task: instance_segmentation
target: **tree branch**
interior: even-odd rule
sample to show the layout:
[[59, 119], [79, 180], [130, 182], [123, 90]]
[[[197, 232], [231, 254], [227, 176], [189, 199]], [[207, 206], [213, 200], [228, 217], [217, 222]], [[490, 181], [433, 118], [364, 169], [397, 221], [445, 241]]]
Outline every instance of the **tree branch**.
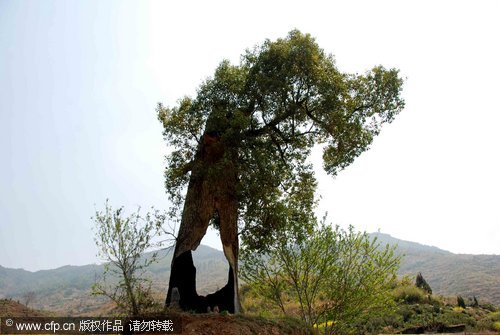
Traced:
[[314, 122], [321, 126], [330, 136], [334, 136], [333, 132], [331, 130], [332, 127], [326, 123], [315, 116], [313, 114], [311, 110], [306, 105], [305, 108], [306, 115]]
[[259, 136], [267, 133], [279, 124], [294, 114], [296, 110], [296, 108], [289, 108], [286, 112], [280, 115], [278, 115], [268, 123], [264, 125], [264, 126], [260, 128], [247, 131], [245, 135], [249, 137], [257, 137]]

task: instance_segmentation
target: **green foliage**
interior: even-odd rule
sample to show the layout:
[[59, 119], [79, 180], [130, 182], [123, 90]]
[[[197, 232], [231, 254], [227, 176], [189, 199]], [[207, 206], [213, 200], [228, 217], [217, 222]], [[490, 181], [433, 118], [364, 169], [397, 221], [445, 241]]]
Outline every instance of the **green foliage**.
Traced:
[[420, 329], [430, 333], [439, 333], [445, 331], [450, 327], [458, 325], [465, 325], [467, 332], [491, 330], [494, 326], [494, 322], [500, 320], [500, 314], [497, 315], [498, 319], [495, 319], [495, 313], [491, 313], [487, 310], [481, 307], [469, 308], [463, 308], [449, 304], [456, 298], [447, 297], [433, 296], [428, 295], [425, 291], [416, 287], [406, 278], [402, 278], [393, 289], [392, 294], [397, 304], [396, 308], [386, 313], [381, 317], [370, 317], [362, 323], [358, 323], [357, 328], [357, 333], [368, 333], [372, 334], [381, 333], [398, 333], [404, 331], [415, 331], [415, 329]]
[[497, 310], [497, 306], [496, 308], [493, 304], [489, 303], [482, 303], [481, 302], [480, 307], [487, 310], [491, 312], [496, 312]]
[[487, 316], [492, 319], [490, 320], [496, 321], [500, 321], [500, 311], [496, 311], [498, 312], [492, 312]]
[[447, 309], [439, 316], [438, 320], [445, 324], [450, 325], [464, 324], [472, 328], [476, 326], [477, 322], [470, 314], [468, 310], [463, 309], [458, 311], [454, 307], [451, 311]]
[[392, 293], [395, 300], [399, 302], [403, 302], [409, 304], [422, 303], [426, 300], [426, 296], [423, 290], [413, 285], [402, 285], [395, 288]]
[[351, 332], [355, 323], [369, 315], [377, 315], [391, 306], [391, 299], [389, 292], [397, 271], [399, 260], [391, 248], [379, 249], [376, 241], [370, 240], [367, 234], [356, 233], [351, 226], [347, 231], [322, 224], [306, 239], [298, 239], [289, 234], [282, 236], [273, 243], [266, 254], [258, 254], [247, 249], [243, 251], [242, 277], [255, 293], [267, 301], [273, 303], [284, 314], [298, 314], [304, 323], [312, 327], [320, 328], [323, 333], [339, 334]]
[[[384, 123], [391, 122], [404, 106], [404, 102], [400, 96], [403, 82], [395, 69], [386, 70], [379, 65], [363, 75], [343, 73], [338, 70], [332, 56], [326, 54], [310, 35], [294, 30], [285, 38], [274, 41], [268, 40], [243, 55], [238, 66], [224, 60], [215, 71], [214, 75], [200, 86], [195, 98], [185, 97], [172, 109], [159, 104], [157, 111], [164, 128], [164, 138], [172, 150], [167, 159], [167, 168], [165, 172], [167, 192], [174, 205], [172, 215], [177, 218], [184, 200], [185, 188], [195, 167], [211, 182], [210, 176], [224, 174], [228, 165], [237, 175], [236, 196], [238, 201], [240, 237], [246, 248], [266, 251], [269, 245], [286, 230], [303, 239], [310, 233], [315, 223], [314, 212], [316, 183], [311, 165], [306, 160], [315, 144], [324, 144], [323, 161], [324, 167], [329, 174], [335, 175], [368, 148]], [[225, 149], [223, 158], [212, 165], [198, 166], [202, 143], [215, 137]], [[217, 228], [217, 220], [211, 221]]]
[[98, 256], [106, 262], [103, 276], [100, 281], [95, 283], [92, 288], [92, 294], [97, 295], [103, 295], [108, 297], [117, 304], [120, 308], [134, 316], [139, 314], [143, 309], [152, 305], [153, 301], [151, 297], [151, 282], [142, 276], [148, 266], [157, 260], [157, 254], [153, 253], [150, 258], [141, 258], [142, 254], [150, 248], [160, 245], [152, 240], [158, 235], [165, 220], [165, 216], [156, 211], [141, 217], [140, 210], [127, 217], [122, 216], [123, 207], [114, 211], [106, 200], [105, 211], [96, 211], [94, 218], [96, 226], [95, 242], [99, 251]]
[[491, 327], [491, 330], [495, 331], [500, 332], [500, 322], [494, 322]]
[[[344, 332], [359, 334], [397, 333], [405, 330], [422, 329], [428, 332], [441, 332], [451, 326], [460, 325], [465, 325], [467, 332], [477, 332], [489, 330], [495, 331], [495, 323], [500, 321], [500, 312], [491, 312], [483, 307], [469, 308], [464, 309], [453, 305], [456, 298], [436, 296], [432, 296], [414, 285], [415, 279], [408, 276], [405, 276], [396, 281], [392, 281], [388, 284], [394, 303], [388, 302], [388, 308], [382, 309], [373, 309], [366, 313], [362, 313], [356, 318], [350, 321], [348, 329], [341, 329], [343, 322], [335, 322], [333, 318], [319, 320], [313, 328], [319, 333]], [[283, 311], [277, 302], [272, 302], [265, 293], [266, 285], [247, 285], [242, 289], [243, 301], [247, 313], [260, 315], [269, 318], [274, 318], [279, 315], [283, 315]], [[285, 313], [289, 316], [301, 316], [300, 303], [290, 293], [293, 284], [290, 284], [282, 290], [282, 297]], [[321, 302], [327, 301], [322, 297]]]
[[486, 329], [496, 331], [500, 331], [500, 312], [489, 312], [487, 316], [481, 319], [478, 323], [481, 329]]

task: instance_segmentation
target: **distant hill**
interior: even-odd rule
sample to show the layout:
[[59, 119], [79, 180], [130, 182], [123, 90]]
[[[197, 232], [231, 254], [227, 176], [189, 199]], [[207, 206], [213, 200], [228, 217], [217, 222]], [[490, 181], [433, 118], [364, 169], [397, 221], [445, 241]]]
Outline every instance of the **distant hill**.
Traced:
[[[487, 301], [500, 306], [500, 255], [459, 255], [434, 247], [397, 239], [385, 234], [375, 233], [371, 237], [376, 237], [381, 244], [398, 245], [398, 253], [406, 255], [401, 262], [400, 275], [408, 274], [414, 276], [420, 271], [432, 288], [435, 294], [469, 297], [476, 296], [480, 301]], [[24, 303], [27, 292], [34, 292], [34, 297], [30, 303], [31, 308], [53, 311], [62, 315], [104, 315], [109, 309], [109, 302], [104, 298], [90, 296], [90, 288], [103, 271], [103, 265], [87, 265], [83, 266], [66, 266], [55, 269], [32, 272], [19, 269], [0, 268], [0, 298], [7, 298]], [[201, 245], [192, 255], [197, 269], [197, 289], [200, 294], [208, 294], [226, 285], [228, 266], [222, 251]], [[159, 250], [159, 263], [152, 265], [146, 275], [153, 280], [153, 288], [159, 299], [163, 299], [166, 292], [170, 273], [171, 254], [166, 250]]]
[[408, 274], [414, 276], [420, 271], [435, 293], [436, 294], [469, 297], [475, 296], [481, 301], [488, 301], [496, 305], [500, 305], [500, 255], [480, 255], [454, 254], [436, 247], [423, 245], [418, 243], [401, 240], [386, 234], [372, 233], [371, 237], [376, 237], [381, 244], [397, 245], [399, 254], [404, 255], [399, 272], [402, 275]]
[[[85, 265], [83, 266], [65, 266], [51, 270], [44, 270], [33, 272], [20, 269], [11, 269], [0, 266], [0, 299], [7, 298], [24, 303], [28, 292], [34, 292], [34, 297], [30, 305], [33, 308], [53, 311], [65, 315], [77, 316], [109, 311], [107, 298], [90, 296], [90, 288], [103, 273], [104, 265]], [[228, 264], [222, 252], [206, 246], [200, 245], [192, 255], [197, 269], [198, 293], [203, 294], [208, 294], [224, 286], [227, 280]], [[158, 251], [159, 261], [151, 265], [145, 275], [153, 281], [153, 289], [159, 298], [164, 299], [166, 292], [170, 273], [171, 253], [166, 249]], [[152, 253], [147, 253], [144, 257], [150, 257]]]

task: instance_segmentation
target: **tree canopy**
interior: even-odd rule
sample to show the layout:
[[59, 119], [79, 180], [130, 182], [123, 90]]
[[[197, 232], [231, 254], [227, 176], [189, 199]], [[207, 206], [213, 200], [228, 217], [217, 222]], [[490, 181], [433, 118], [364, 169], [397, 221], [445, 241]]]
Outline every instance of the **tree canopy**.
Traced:
[[[184, 200], [186, 187], [195, 168], [202, 142], [212, 137], [224, 144], [223, 158], [201, 168], [208, 184], [227, 170], [236, 171], [236, 198], [238, 205], [238, 221], [239, 235], [246, 248], [264, 250], [277, 232], [285, 230], [304, 237], [311, 230], [315, 219], [313, 211], [315, 200], [314, 195], [316, 184], [312, 166], [307, 159], [314, 145], [323, 145], [323, 167], [332, 177], [353, 162], [361, 153], [367, 150], [383, 124], [391, 122], [405, 105], [401, 95], [403, 81], [396, 70], [377, 66], [363, 74], [342, 73], [338, 70], [333, 57], [321, 49], [310, 35], [294, 30], [285, 38], [274, 41], [266, 40], [263, 44], [245, 52], [237, 66], [224, 59], [212, 76], [200, 85], [196, 97], [184, 97], [173, 107], [157, 106], [158, 117], [164, 127], [164, 138], [172, 150], [167, 159], [166, 188], [178, 215]], [[216, 212], [210, 221], [216, 228], [220, 224]]]

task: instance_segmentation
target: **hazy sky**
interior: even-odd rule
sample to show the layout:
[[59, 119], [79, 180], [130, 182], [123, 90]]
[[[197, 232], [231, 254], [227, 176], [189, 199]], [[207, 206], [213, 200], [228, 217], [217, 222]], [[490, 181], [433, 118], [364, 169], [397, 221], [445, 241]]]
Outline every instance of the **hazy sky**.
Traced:
[[[193, 95], [201, 81], [210, 75], [224, 57], [237, 64], [243, 51], [269, 38], [283, 37], [294, 27], [312, 34], [323, 49], [335, 55], [340, 71], [363, 72], [378, 64], [399, 68], [406, 79], [403, 94], [408, 106], [392, 124], [385, 127], [368, 151], [335, 179], [322, 174], [320, 154], [316, 153], [312, 159], [318, 164], [320, 211], [328, 211], [330, 221], [345, 226], [351, 223], [360, 230], [384, 232], [400, 238], [437, 246], [458, 253], [500, 253], [500, 109], [499, 105], [500, 47], [498, 40], [500, 29], [500, 1], [121, 1], [0, 1], [0, 266], [35, 270], [96, 262], [91, 218], [95, 208], [102, 209], [106, 198], [115, 206], [124, 205], [130, 212], [139, 206], [166, 209], [168, 205], [163, 184], [164, 156], [166, 152], [155, 110], [158, 101], [171, 106], [184, 95]], [[220, 248], [218, 238], [212, 233], [202, 242]]]

